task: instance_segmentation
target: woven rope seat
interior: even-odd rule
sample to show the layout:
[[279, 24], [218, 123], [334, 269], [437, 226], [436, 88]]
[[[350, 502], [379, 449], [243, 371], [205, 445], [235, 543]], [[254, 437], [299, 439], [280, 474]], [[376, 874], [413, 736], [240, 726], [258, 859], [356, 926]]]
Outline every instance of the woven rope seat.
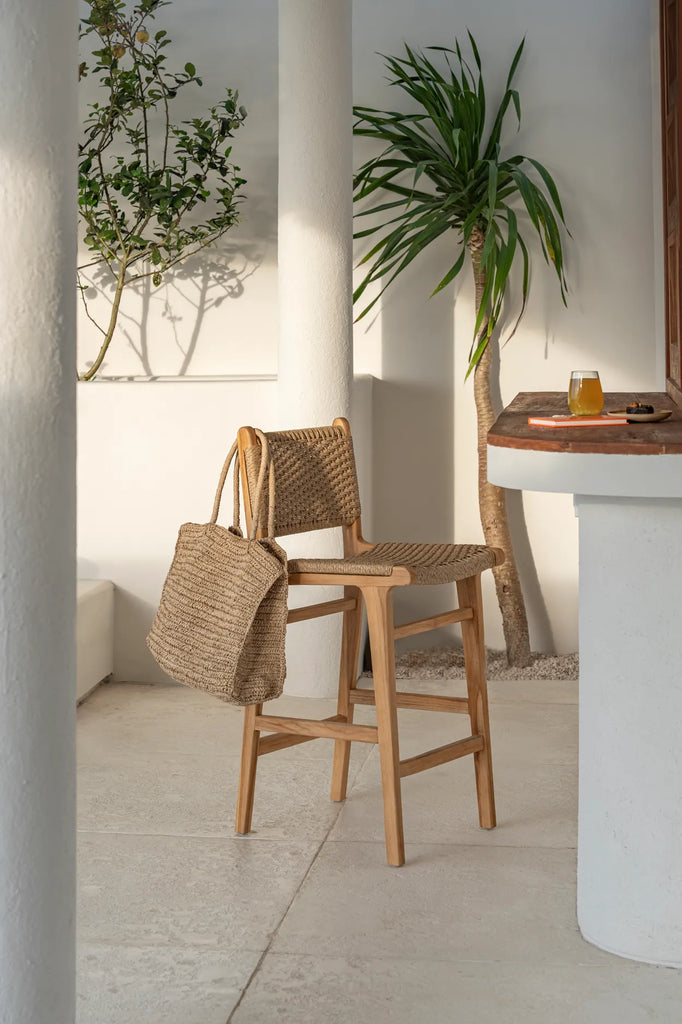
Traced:
[[370, 550], [344, 558], [333, 559], [301, 558], [288, 560], [288, 573], [305, 573], [350, 574], [372, 576], [390, 576], [394, 567], [405, 567], [413, 574], [415, 583], [424, 585], [450, 583], [465, 579], [493, 567], [496, 563], [494, 550], [483, 545], [469, 545], [388, 542], [377, 544]]

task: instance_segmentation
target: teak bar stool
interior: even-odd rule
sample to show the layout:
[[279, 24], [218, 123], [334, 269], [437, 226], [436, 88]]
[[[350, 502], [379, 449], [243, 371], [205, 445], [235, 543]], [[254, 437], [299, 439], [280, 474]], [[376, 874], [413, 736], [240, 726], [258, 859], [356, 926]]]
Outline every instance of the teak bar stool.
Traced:
[[[342, 526], [345, 557], [327, 559], [301, 558], [288, 561], [290, 586], [344, 586], [344, 598], [289, 610], [288, 623], [336, 613], [344, 614], [337, 715], [321, 721], [263, 714], [263, 704], [246, 706], [235, 832], [246, 835], [251, 829], [257, 757], [322, 736], [335, 740], [331, 793], [332, 801], [345, 800], [351, 741], [379, 743], [387, 858], [389, 865], [404, 865], [401, 778], [473, 753], [480, 825], [488, 830], [496, 825], [486, 682], [480, 574], [504, 560], [503, 551], [479, 545], [400, 543], [371, 544], [362, 538], [360, 503], [350, 428], [346, 419], [337, 418], [331, 426], [267, 434], [276, 480], [275, 536]], [[459, 698], [396, 692], [394, 640], [461, 621], [468, 697]], [[401, 761], [399, 755], [397, 708], [411, 708], [470, 715], [472, 735]], [[460, 608], [396, 627], [393, 616], [393, 592], [396, 587], [456, 582]], [[254, 512], [251, 502], [261, 458], [261, 446], [253, 427], [242, 427], [238, 434], [240, 466], [248, 527]], [[375, 691], [356, 688], [363, 606], [367, 609]], [[376, 705], [377, 726], [352, 724], [355, 704]]]

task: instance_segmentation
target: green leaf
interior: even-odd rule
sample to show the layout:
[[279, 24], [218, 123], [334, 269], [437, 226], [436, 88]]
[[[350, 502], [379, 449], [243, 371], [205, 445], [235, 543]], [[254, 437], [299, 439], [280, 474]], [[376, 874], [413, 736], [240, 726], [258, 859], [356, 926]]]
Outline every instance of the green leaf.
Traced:
[[515, 54], [509, 69], [506, 85], [506, 90], [509, 90], [521, 57], [524, 48], [525, 40], [524, 36]]
[[528, 160], [536, 169], [542, 178], [545, 185], [549, 193], [553, 203], [563, 223], [565, 223], [565, 220], [559, 195], [554, 180], [545, 167], [538, 161], [529, 157]]
[[445, 276], [439, 283], [430, 295], [432, 297], [446, 287], [460, 272], [463, 266], [466, 255], [466, 249], [463, 247], [457, 259]]
[[479, 52], [474, 38], [471, 31], [467, 30], [467, 32], [474, 57], [477, 67], [479, 72], [481, 72], [482, 66]]
[[489, 334], [485, 333], [480, 340], [477, 346], [470, 355], [468, 368], [465, 377], [465, 381], [475, 369], [489, 342], [490, 338]]
[[521, 128], [520, 127], [521, 119], [521, 110], [520, 99], [519, 94], [517, 90], [510, 90], [510, 95], [512, 99], [517, 117], [517, 127]]

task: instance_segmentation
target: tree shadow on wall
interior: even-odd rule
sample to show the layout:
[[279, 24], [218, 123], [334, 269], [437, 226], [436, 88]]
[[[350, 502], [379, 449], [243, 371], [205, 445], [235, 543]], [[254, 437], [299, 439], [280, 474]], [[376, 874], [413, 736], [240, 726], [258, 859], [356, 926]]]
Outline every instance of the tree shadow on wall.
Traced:
[[[454, 345], [461, 339], [455, 339], [454, 285], [428, 300], [433, 284], [442, 274], [442, 254], [426, 252], [401, 275], [401, 284], [384, 294], [380, 316], [382, 343], [382, 375], [374, 385], [373, 535], [378, 539], [468, 543], [472, 538], [455, 536]], [[524, 513], [521, 490], [506, 491], [510, 530], [536, 648], [553, 649], [551, 626], [535, 564]], [[455, 588], [419, 587], [396, 592], [397, 619], [415, 619], [442, 611], [448, 601], [453, 608], [457, 603]], [[415, 638], [407, 646], [441, 645], [455, 640], [458, 632], [451, 628]], [[492, 372], [494, 408], [503, 408], [499, 385], [499, 351]], [[471, 443], [477, 444], [474, 430]]]
[[[150, 377], [159, 376], [159, 369], [153, 365], [154, 359], [150, 342], [150, 314], [155, 301], [161, 304], [160, 315], [170, 326], [179, 364], [172, 375], [183, 376], [188, 375], [200, 341], [202, 328], [206, 315], [226, 302], [240, 298], [245, 290], [245, 284], [263, 262], [264, 254], [262, 245], [240, 243], [223, 246], [218, 250], [205, 250], [183, 263], [165, 277], [163, 292], [155, 287], [149, 276], [128, 286], [125, 291], [137, 296], [139, 312], [136, 317], [124, 311], [125, 293], [112, 346], [119, 346], [124, 338], [140, 364], [137, 373]], [[101, 265], [89, 276], [81, 275], [86, 286], [86, 301], [105, 297], [110, 310], [113, 300], [111, 271]], [[102, 364], [101, 375], [107, 375], [107, 361]], [[121, 378], [130, 377], [134, 373], [124, 373]]]

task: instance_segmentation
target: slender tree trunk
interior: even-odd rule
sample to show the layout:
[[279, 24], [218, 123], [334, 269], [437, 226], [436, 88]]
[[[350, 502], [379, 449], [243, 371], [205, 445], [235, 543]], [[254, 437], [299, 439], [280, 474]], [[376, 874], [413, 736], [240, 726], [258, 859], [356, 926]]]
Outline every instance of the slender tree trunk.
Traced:
[[[511, 666], [526, 667], [531, 661], [527, 616], [513, 549], [507, 514], [505, 489], [490, 483], [487, 478], [487, 435], [496, 418], [491, 395], [490, 380], [494, 343], [491, 339], [474, 371], [474, 393], [477, 416], [478, 442], [478, 484], [480, 517], [486, 544], [504, 549], [506, 560], [502, 565], [493, 569], [499, 606], [501, 610], [508, 661]], [[476, 315], [479, 310], [485, 284], [485, 270], [481, 267], [482, 233], [475, 228], [468, 243], [474, 272]], [[479, 339], [487, 329], [487, 319], [481, 326]]]
[[116, 326], [123, 289], [125, 285], [126, 263], [122, 263], [120, 269], [113, 301], [108, 327], [99, 352], [91, 367], [84, 373], [77, 378], [82, 381], [89, 381], [96, 375], [105, 357], [112, 339]]

